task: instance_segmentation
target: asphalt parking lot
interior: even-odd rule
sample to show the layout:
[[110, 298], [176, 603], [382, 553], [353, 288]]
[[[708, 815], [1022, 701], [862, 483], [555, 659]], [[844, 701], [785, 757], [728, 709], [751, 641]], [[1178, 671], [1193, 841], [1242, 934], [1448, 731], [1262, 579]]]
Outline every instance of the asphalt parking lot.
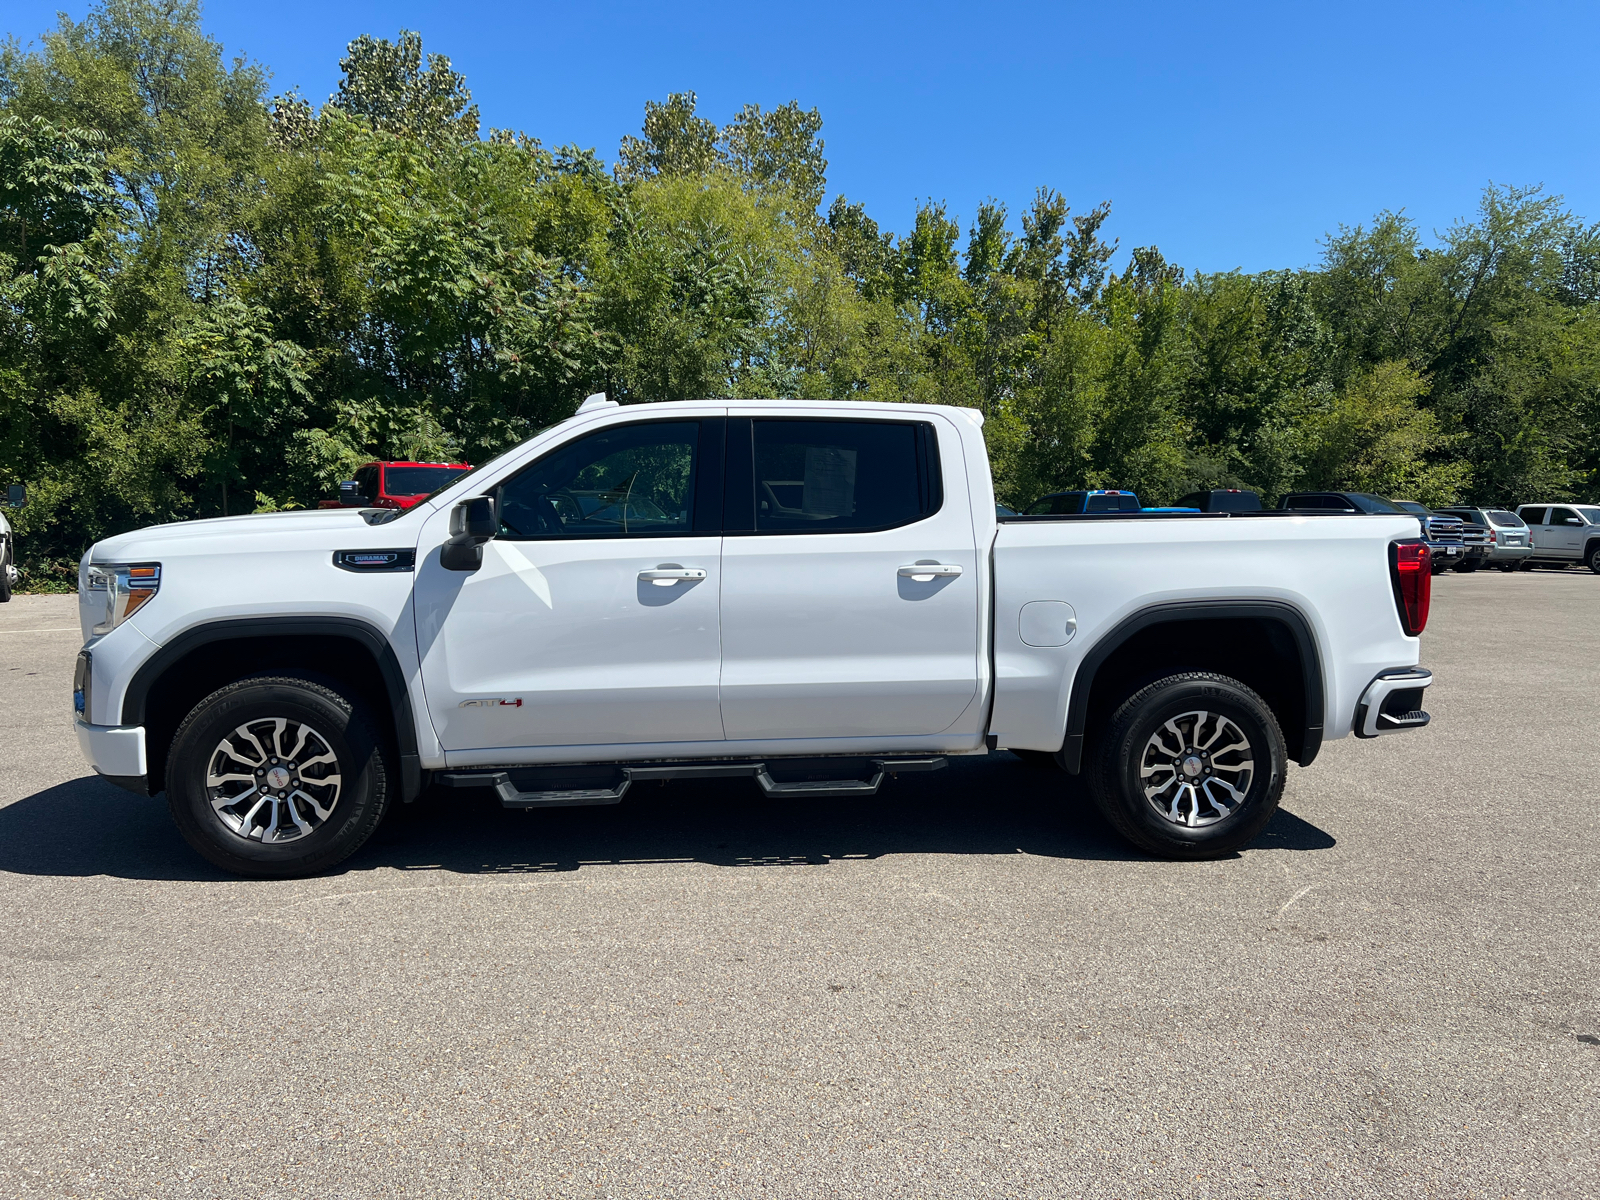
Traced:
[[619, 808], [506, 813], [471, 792], [442, 793], [398, 811], [365, 849], [332, 876], [288, 883], [243, 882], [215, 872], [181, 843], [160, 800], [138, 799], [87, 775], [68, 723], [71, 665], [78, 643], [72, 597], [18, 597], [0, 616], [0, 1196], [649, 1197], [1593, 1196], [1600, 1193], [1600, 987], [1595, 916], [1600, 838], [1600, 577], [1572, 571], [1441, 577], [1424, 646], [1434, 726], [1416, 735], [1328, 745], [1311, 769], [1292, 769], [1283, 811], [1257, 844], [1232, 859], [1195, 865], [1150, 861], [1124, 849], [1071, 782], [1001, 755], [890, 783], [877, 800], [775, 807], [744, 780], [639, 789]]

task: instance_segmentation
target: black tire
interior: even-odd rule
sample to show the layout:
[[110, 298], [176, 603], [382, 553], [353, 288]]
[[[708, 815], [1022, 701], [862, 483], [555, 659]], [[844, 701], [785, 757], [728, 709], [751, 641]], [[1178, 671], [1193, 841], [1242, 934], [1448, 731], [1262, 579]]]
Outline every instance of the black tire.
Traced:
[[1010, 752], [1031, 768], [1042, 770], [1060, 769], [1056, 753], [1044, 751], [1021, 749], [1010, 749]]
[[1499, 564], [1499, 568], [1502, 572], [1507, 573], [1515, 572], [1518, 568], [1517, 562], [1506, 562]]
[[[221, 688], [197, 704], [180, 725], [173, 740], [166, 773], [169, 809], [182, 835], [195, 850], [213, 864], [240, 875], [256, 878], [298, 878], [327, 870], [354, 853], [378, 827], [389, 804], [392, 774], [381, 729], [368, 706], [320, 683], [293, 675], [253, 676]], [[277, 842], [244, 835], [229, 826], [213, 806], [207, 784], [209, 768], [225, 737], [244, 747], [234, 731], [251, 726], [258, 737], [270, 735], [256, 724], [278, 718], [301, 724], [322, 740], [334, 760], [331, 770], [318, 770], [326, 776], [337, 772], [341, 780], [326, 817], [308, 831]], [[272, 819], [286, 832], [292, 825], [279, 820], [280, 806], [271, 806]], [[307, 823], [317, 818], [315, 812], [301, 805], [297, 810]], [[314, 781], [318, 775], [308, 772], [300, 781]]]
[[9, 571], [12, 555], [10, 540], [6, 538], [0, 545], [0, 603], [10, 602], [13, 594]]
[[1455, 569], [1458, 573], [1471, 573], [1477, 571], [1481, 564], [1481, 560], [1476, 558], [1464, 560], [1458, 564]]
[[[1146, 686], [1121, 704], [1093, 749], [1088, 782], [1097, 805], [1115, 830], [1138, 848], [1167, 859], [1198, 860], [1225, 856], [1256, 838], [1277, 811], [1288, 765], [1284, 740], [1275, 715], [1258, 694], [1236, 680], [1208, 671], [1172, 675]], [[1208, 824], [1182, 825], [1157, 812], [1154, 802], [1145, 798], [1140, 773], [1147, 746], [1168, 721], [1197, 711], [1220, 715], [1235, 725], [1249, 743], [1250, 761], [1255, 762], [1240, 800], [1228, 814]], [[1246, 782], [1237, 773], [1233, 782]]]
[[1600, 574], [1600, 544], [1591, 548], [1586, 559], [1586, 564], [1593, 573]]

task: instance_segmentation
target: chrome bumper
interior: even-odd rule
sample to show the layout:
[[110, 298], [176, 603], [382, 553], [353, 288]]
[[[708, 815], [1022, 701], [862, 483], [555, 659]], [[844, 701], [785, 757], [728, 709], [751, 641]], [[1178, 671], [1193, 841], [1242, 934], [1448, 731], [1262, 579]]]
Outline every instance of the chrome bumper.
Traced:
[[1357, 737], [1370, 738], [1426, 726], [1432, 718], [1420, 708], [1424, 691], [1433, 682], [1431, 672], [1421, 667], [1384, 671], [1369, 684], [1357, 705], [1353, 725]]

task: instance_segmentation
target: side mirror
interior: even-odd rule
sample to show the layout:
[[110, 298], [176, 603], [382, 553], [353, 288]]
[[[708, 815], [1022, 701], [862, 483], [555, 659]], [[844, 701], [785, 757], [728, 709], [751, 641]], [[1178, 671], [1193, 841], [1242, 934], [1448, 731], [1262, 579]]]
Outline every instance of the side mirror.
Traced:
[[25, 485], [19, 483], [9, 485], [7, 491], [7, 506], [14, 509], [21, 509], [26, 504], [26, 489]]
[[458, 502], [451, 511], [449, 528], [450, 536], [441, 548], [441, 565], [450, 570], [471, 572], [479, 569], [482, 564], [482, 544], [495, 536], [498, 530], [494, 500], [487, 496], [477, 496]]
[[339, 498], [341, 506], [352, 507], [363, 507], [369, 503], [369, 498], [360, 493], [358, 480], [346, 480], [339, 483]]
[[1580, 526], [1584, 523], [1576, 518], [1566, 518], [1564, 522], [1566, 525], [1573, 526]]

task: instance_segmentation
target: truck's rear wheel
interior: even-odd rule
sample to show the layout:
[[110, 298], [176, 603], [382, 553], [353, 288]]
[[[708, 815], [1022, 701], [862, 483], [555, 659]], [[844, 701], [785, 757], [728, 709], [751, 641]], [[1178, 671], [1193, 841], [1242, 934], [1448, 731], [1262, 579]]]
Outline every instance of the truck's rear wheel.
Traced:
[[1206, 859], [1227, 854], [1255, 839], [1276, 812], [1284, 783], [1287, 758], [1283, 737], [1274, 714], [1260, 696], [1238, 681], [1210, 672], [1189, 672], [1161, 679], [1136, 692], [1117, 709], [1106, 732], [1097, 740], [1088, 778], [1096, 803], [1113, 827], [1133, 844], [1155, 855], [1180, 859]]
[[1586, 559], [1587, 564], [1593, 573], [1600, 574], [1600, 545], [1596, 545], [1590, 549]]
[[312, 680], [288, 676], [260, 676], [230, 684], [202, 700], [183, 721], [174, 738], [167, 768], [167, 794], [172, 815], [188, 844], [212, 863], [239, 874], [262, 878], [294, 878], [328, 869], [352, 854], [375, 830], [388, 804], [390, 787], [383, 738], [366, 705]]

